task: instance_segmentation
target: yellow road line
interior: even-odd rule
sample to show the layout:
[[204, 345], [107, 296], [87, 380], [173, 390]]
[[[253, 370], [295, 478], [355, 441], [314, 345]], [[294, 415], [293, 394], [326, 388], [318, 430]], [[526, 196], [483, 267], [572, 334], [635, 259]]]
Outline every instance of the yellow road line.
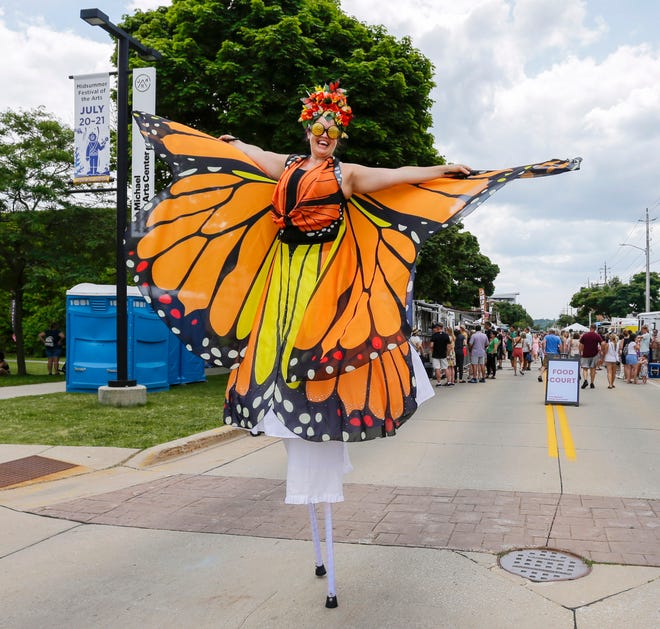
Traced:
[[558, 458], [558, 446], [555, 427], [553, 407], [552, 405], [545, 405], [546, 413], [547, 432], [548, 452], [548, 456], [554, 458]]
[[576, 454], [574, 444], [565, 410], [563, 406], [556, 406], [556, 409], [559, 421], [560, 430], [565, 453], [568, 460], [575, 460]]
[[546, 405], [546, 412], [547, 435], [548, 445], [548, 456], [558, 459], [559, 453], [557, 434], [555, 428], [554, 414], [556, 410], [564, 451], [567, 459], [572, 461], [576, 459], [576, 452], [565, 409], [562, 405]]

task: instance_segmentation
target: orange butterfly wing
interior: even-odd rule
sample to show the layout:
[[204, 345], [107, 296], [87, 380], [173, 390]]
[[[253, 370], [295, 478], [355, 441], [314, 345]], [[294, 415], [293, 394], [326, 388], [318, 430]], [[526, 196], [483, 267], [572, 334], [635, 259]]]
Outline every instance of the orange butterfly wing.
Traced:
[[270, 203], [275, 183], [241, 152], [228, 144], [179, 124], [141, 113], [136, 118], [143, 134], [159, 156], [167, 161], [173, 173], [173, 182], [146, 205], [134, 222], [127, 242], [128, 264], [134, 275], [135, 282], [160, 316], [189, 349], [213, 364], [236, 368], [246, 345], [265, 284], [268, 259], [272, 257], [277, 231], [270, 216]]
[[289, 373], [297, 378], [330, 378], [355, 369], [405, 341], [410, 332], [406, 317], [407, 297], [411, 291], [410, 279], [412, 270], [421, 246], [431, 235], [464, 217], [489, 198], [496, 190], [516, 179], [558, 174], [579, 168], [580, 159], [572, 160], [552, 160], [542, 163], [495, 171], [476, 171], [466, 178], [443, 177], [423, 184], [398, 186], [368, 195], [356, 195], [350, 200], [345, 219], [346, 227], [308, 305], [303, 323], [294, 344]]

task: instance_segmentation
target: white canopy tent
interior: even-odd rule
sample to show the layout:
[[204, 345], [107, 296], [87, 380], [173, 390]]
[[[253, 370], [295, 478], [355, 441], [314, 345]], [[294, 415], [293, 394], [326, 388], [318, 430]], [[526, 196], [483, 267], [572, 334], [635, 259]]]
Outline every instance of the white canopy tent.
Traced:
[[562, 331], [577, 332], [585, 332], [589, 330], [589, 328], [583, 325], [576, 322], [575, 322], [562, 329]]

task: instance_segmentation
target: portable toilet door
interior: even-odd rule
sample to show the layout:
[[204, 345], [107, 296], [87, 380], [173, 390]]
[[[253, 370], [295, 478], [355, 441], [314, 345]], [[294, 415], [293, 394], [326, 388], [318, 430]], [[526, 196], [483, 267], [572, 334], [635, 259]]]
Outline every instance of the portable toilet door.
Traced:
[[167, 390], [169, 386], [168, 368], [169, 356], [168, 348], [170, 331], [141, 295], [133, 295], [128, 298], [128, 322], [129, 338], [128, 363], [129, 377], [139, 384], [146, 386], [148, 390]]
[[93, 392], [117, 377], [116, 356], [116, 295], [113, 287], [91, 284], [80, 284], [67, 291], [66, 304], [66, 392]]

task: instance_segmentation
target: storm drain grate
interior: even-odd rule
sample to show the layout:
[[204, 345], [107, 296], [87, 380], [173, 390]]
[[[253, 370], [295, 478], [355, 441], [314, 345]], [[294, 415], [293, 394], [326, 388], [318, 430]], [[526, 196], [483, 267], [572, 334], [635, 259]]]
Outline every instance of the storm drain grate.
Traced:
[[0, 488], [5, 487], [35, 479], [68, 469], [75, 467], [77, 465], [61, 461], [35, 455], [0, 464]]
[[544, 548], [524, 549], [508, 552], [499, 558], [499, 564], [504, 570], [536, 582], [570, 580], [579, 578], [588, 574], [591, 568], [583, 559], [570, 553]]

